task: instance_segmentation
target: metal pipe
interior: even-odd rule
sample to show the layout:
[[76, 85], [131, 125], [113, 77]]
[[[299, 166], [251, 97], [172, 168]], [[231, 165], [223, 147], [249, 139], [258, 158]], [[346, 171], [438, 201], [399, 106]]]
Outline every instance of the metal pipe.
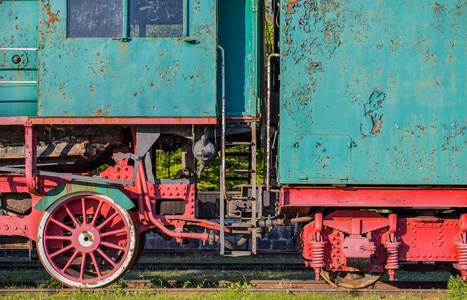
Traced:
[[267, 161], [266, 170], [266, 186], [268, 193], [270, 190], [270, 171], [271, 165], [270, 167], [271, 161], [270, 141], [271, 119], [271, 93], [272, 95], [271, 88], [272, 90], [271, 83], [272, 83], [271, 76], [271, 70], [272, 68], [271, 61], [273, 57], [279, 57], [279, 54], [273, 53], [268, 56], [267, 89], [267, 110], [266, 139], [266, 163]]
[[183, 37], [188, 37], [189, 33], [188, 28], [188, 0], [183, 0]]
[[0, 81], [0, 84], [36, 84], [39, 82], [37, 81]]
[[225, 218], [224, 214], [225, 210], [225, 197], [226, 193], [225, 186], [225, 168], [226, 164], [225, 157], [225, 133], [226, 129], [225, 112], [225, 52], [223, 48], [218, 44], [218, 48], [221, 52], [222, 88], [222, 133], [221, 144], [222, 142], [221, 151], [221, 159], [220, 194], [220, 204], [219, 208], [220, 212], [219, 214], [220, 220], [220, 255], [224, 255], [225, 239], [224, 227], [225, 225]]
[[163, 232], [169, 236], [182, 239], [185, 238], [189, 238], [200, 239], [206, 242], [209, 238], [209, 234], [207, 232], [201, 233], [193, 233], [175, 232], [170, 230], [161, 223], [155, 216], [153, 212], [151, 203], [149, 197], [148, 189], [147, 184], [144, 167], [144, 164], [140, 164], [138, 171], [141, 179], [140, 181], [143, 191], [143, 195], [148, 213], [149, 218], [153, 224]]
[[127, 0], [123, 0], [123, 26], [122, 39], [127, 39], [128, 37], [128, 9], [129, 1]]
[[38, 48], [0, 48], [0, 51], [38, 51]]

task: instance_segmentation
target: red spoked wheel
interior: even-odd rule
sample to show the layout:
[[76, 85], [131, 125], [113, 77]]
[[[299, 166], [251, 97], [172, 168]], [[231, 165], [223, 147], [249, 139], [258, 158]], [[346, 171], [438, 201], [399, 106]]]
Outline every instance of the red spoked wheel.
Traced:
[[88, 193], [79, 193], [65, 196], [57, 201], [46, 210], [39, 224], [37, 242], [37, 249], [41, 262], [48, 272], [56, 279], [68, 287], [89, 288], [96, 288], [110, 284], [120, 278], [130, 266], [138, 243], [138, 235], [132, 215], [122, 208], [110, 198], [103, 195]]

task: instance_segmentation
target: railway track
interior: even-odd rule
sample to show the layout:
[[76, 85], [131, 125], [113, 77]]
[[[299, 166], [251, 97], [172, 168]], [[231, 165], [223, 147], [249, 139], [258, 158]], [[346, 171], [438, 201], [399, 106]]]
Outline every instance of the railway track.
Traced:
[[[153, 294], [182, 295], [186, 296], [196, 294], [242, 290], [258, 293], [275, 293], [280, 292], [296, 294], [312, 293], [326, 295], [344, 295], [367, 296], [371, 295], [386, 296], [402, 296], [412, 294], [412, 295], [428, 297], [441, 297], [446, 295], [446, 283], [434, 281], [418, 282], [409, 281], [391, 282], [378, 282], [375, 286], [365, 289], [353, 290], [341, 289], [333, 287], [322, 281], [297, 281], [259, 280], [246, 282], [230, 281], [204, 281], [200, 283], [174, 280], [165, 281], [131, 280], [120, 284], [125, 288], [106, 288], [105, 291], [138, 292]], [[13, 281], [0, 283], [0, 295], [7, 295], [23, 293], [34, 294], [43, 294], [72, 293], [77, 292], [72, 289], [66, 288], [43, 289], [39, 288], [46, 281]], [[28, 288], [12, 289], [11, 286], [19, 286]], [[80, 292], [93, 292], [93, 290], [80, 290]], [[7, 285], [11, 288], [6, 289]]]
[[[151, 262], [137, 263], [132, 269], [135, 270], [163, 270], [167, 269], [188, 270], [194, 269], [199, 270], [249, 270], [253, 269], [270, 270], [306, 270], [304, 263], [252, 263], [230, 262]], [[2, 261], [0, 264], [0, 270], [19, 269], [43, 269], [42, 265], [38, 262], [22, 261]]]

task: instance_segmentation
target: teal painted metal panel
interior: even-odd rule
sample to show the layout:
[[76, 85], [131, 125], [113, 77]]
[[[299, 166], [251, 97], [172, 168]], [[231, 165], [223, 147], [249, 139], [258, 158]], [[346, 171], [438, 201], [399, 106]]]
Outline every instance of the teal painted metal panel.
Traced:
[[[463, 185], [467, 184], [467, 6], [465, 1], [440, 0], [435, 2], [426, 0], [406, 1], [352, 1], [284, 0], [281, 4], [281, 80], [279, 162], [279, 182], [286, 184], [363, 184], [412, 185]], [[350, 172], [348, 178], [333, 175], [337, 168], [319, 163], [322, 156], [315, 157], [314, 140], [308, 142], [309, 149], [293, 148], [297, 136], [318, 136], [348, 136], [351, 141]], [[334, 155], [347, 155], [340, 142], [330, 139]], [[299, 175], [304, 170], [310, 174], [307, 179], [301, 179]]]
[[[218, 9], [219, 43], [225, 50], [226, 86], [226, 114], [231, 115], [256, 116], [259, 93], [259, 74], [260, 70], [259, 59], [260, 48], [259, 31], [259, 5], [258, 0], [234, 0], [232, 1], [218, 1]], [[220, 100], [217, 107], [221, 108]], [[221, 100], [220, 95], [217, 99]]]
[[126, 41], [109, 38], [67, 38], [67, 1], [59, 0], [50, 0], [46, 5], [40, 4], [40, 36], [39, 101], [38, 112], [40, 116], [142, 116], [155, 117], [162, 116], [185, 117], [209, 117], [216, 116], [217, 90], [217, 18], [216, 1], [199, 1], [187, 0], [188, 8], [185, 33], [190, 37], [168, 38], [147, 38], [131, 37]]
[[74, 182], [61, 184], [47, 192], [36, 204], [34, 208], [39, 211], [44, 211], [57, 200], [63, 197], [71, 194], [75, 194], [85, 192], [89, 192], [106, 196], [113, 200], [124, 209], [128, 210], [134, 207], [133, 202], [121, 191], [115, 187], [107, 184], [78, 181], [72, 181]]
[[[38, 13], [39, 1], [17, 1], [5, 0], [0, 3], [0, 49], [0, 81], [6, 82], [10, 83], [0, 83], [0, 117], [19, 116], [36, 116], [37, 112], [37, 84], [25, 83], [23, 81], [37, 81], [37, 51], [13, 50], [6, 49], [25, 48], [37, 48], [38, 44]], [[14, 64], [13, 57], [20, 56], [20, 62]], [[13, 81], [17, 82], [20, 81], [24, 83], [11, 83]]]

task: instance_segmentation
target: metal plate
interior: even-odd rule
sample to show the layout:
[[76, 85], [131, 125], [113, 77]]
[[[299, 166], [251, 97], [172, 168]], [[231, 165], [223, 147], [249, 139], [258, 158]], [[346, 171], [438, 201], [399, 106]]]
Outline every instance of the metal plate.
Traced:
[[103, 116], [108, 117], [127, 116], [150, 117], [205, 117], [216, 116], [217, 86], [217, 32], [216, 1], [188, 1], [188, 11], [185, 23], [187, 33], [195, 42], [188, 43], [182, 38], [136, 38], [130, 37], [128, 41], [116, 40], [109, 38], [67, 38], [67, 1], [51, 0], [48, 5], [40, 4], [40, 30], [41, 36], [39, 98], [38, 114], [43, 117], [72, 116]]
[[[352, 169], [348, 184], [466, 185], [467, 181], [467, 145], [466, 140], [467, 112], [467, 6], [464, 1], [369, 1], [323, 1], [287, 0], [281, 2], [281, 77], [279, 183], [301, 183], [300, 178], [288, 175], [293, 171], [289, 161], [302, 160], [300, 156], [306, 151], [294, 152], [290, 146], [294, 141], [296, 135], [349, 135], [356, 146], [352, 150]], [[334, 179], [315, 181], [330, 184], [339, 183]]]

